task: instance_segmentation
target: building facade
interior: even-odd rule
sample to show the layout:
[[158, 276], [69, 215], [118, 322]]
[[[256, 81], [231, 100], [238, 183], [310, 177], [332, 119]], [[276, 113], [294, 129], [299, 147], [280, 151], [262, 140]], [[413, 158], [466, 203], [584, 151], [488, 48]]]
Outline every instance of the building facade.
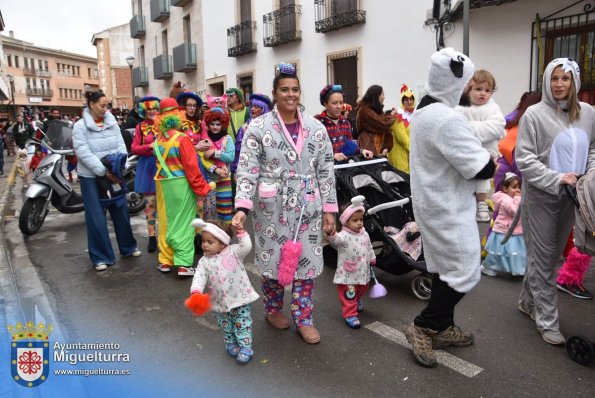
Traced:
[[99, 87], [106, 95], [110, 101], [112, 108], [120, 110], [131, 108], [133, 103], [132, 93], [131, 70], [126, 60], [127, 57], [133, 56], [133, 40], [130, 36], [129, 24], [124, 24], [119, 26], [113, 27], [93, 35], [92, 39], [92, 43], [97, 49], [98, 72], [99, 80]]
[[97, 59], [69, 52], [41, 47], [15, 38], [11, 31], [9, 36], [2, 36], [2, 41], [4, 52], [4, 73], [12, 77], [14, 89], [14, 102], [19, 112], [24, 108], [29, 108], [32, 112], [45, 114], [51, 108], [58, 108], [63, 115], [80, 115], [85, 102], [84, 93], [86, 89], [99, 89], [99, 82], [97, 64]]

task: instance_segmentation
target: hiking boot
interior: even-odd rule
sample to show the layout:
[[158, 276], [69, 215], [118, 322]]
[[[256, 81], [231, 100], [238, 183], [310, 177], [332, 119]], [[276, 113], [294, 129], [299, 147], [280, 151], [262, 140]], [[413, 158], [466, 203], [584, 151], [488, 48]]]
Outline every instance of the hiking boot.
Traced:
[[486, 203], [487, 202], [479, 202], [477, 203], [476, 216], [476, 221], [479, 222], [489, 222], [490, 218], [489, 209]]
[[462, 329], [455, 325], [453, 325], [445, 330], [436, 334], [432, 337], [433, 343], [433, 349], [439, 349], [444, 348], [449, 346], [453, 346], [462, 347], [471, 345], [474, 341], [474, 337], [471, 333], [462, 331]]
[[412, 323], [405, 331], [406, 338], [411, 345], [413, 350], [413, 354], [416, 360], [422, 365], [428, 367], [434, 367], [438, 363], [432, 347], [433, 343], [433, 337], [436, 333], [435, 331], [417, 326]]
[[589, 300], [593, 300], [593, 296], [584, 286], [580, 285], [576, 286], [576, 285], [565, 284], [557, 283], [557, 289], [570, 295], [576, 298]]
[[565, 344], [565, 339], [561, 332], [557, 331], [540, 331], [542, 335], [542, 338], [548, 343], [554, 345], [561, 345]]

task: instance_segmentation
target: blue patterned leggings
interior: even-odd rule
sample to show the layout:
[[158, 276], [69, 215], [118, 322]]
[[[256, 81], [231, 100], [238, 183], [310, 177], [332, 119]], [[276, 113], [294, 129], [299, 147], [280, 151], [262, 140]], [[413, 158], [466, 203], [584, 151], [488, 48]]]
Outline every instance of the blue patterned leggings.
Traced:
[[241, 347], [252, 348], [252, 328], [251, 305], [247, 304], [233, 309], [226, 313], [215, 313], [218, 325], [222, 332], [225, 344], [236, 343]]

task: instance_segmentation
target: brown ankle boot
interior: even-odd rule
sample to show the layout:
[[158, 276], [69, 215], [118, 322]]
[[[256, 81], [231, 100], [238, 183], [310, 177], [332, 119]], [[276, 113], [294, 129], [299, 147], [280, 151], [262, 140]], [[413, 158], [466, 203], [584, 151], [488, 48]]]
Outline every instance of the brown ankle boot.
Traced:
[[272, 326], [277, 329], [288, 329], [290, 325], [289, 321], [282, 312], [276, 312], [269, 314], [265, 315], [265, 318], [271, 325]]
[[305, 342], [309, 344], [316, 344], [320, 342], [320, 335], [316, 328], [313, 326], [302, 326], [297, 328], [298, 333], [299, 333]]

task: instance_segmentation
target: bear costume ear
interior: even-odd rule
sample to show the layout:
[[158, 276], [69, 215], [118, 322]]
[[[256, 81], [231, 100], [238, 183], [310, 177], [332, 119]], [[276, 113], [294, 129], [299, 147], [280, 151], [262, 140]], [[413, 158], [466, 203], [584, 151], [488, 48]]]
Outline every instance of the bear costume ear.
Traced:
[[450, 68], [452, 72], [455, 77], [460, 78], [463, 76], [464, 66], [464, 60], [461, 56], [457, 56], [457, 60], [453, 59], [451, 59], [450, 64]]

